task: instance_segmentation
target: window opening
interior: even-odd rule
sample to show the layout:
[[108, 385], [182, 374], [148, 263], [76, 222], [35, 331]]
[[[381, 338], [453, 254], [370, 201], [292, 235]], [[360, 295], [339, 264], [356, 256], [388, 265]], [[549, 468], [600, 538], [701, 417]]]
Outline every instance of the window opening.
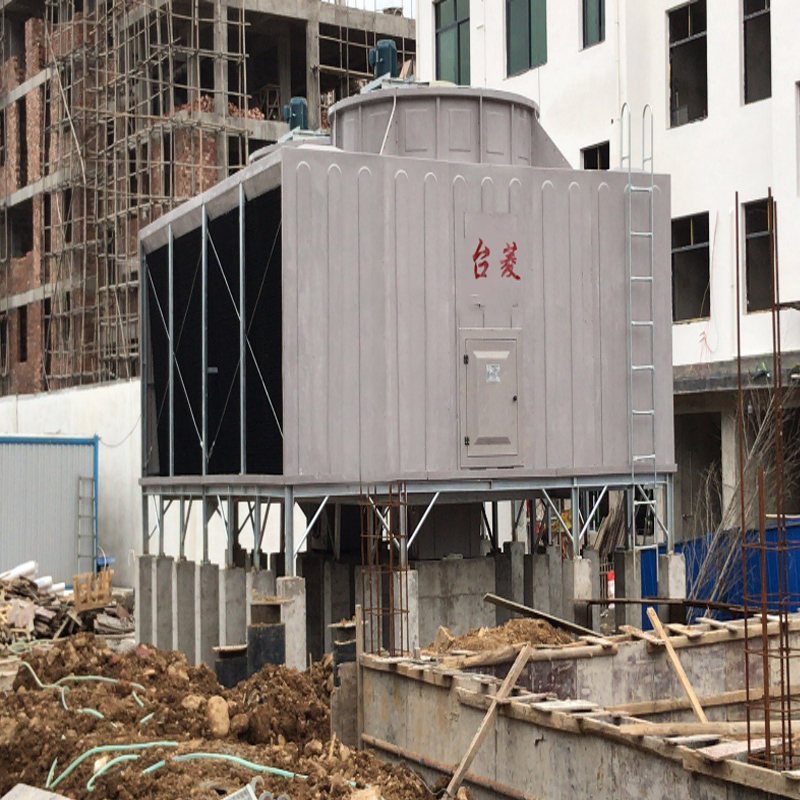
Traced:
[[0, 315], [0, 375], [6, 375], [9, 370], [9, 350], [8, 327], [8, 315], [4, 313]]
[[750, 103], [771, 97], [771, 43], [770, 0], [743, 0], [744, 76], [744, 87], [745, 103]]
[[436, 51], [437, 64], [436, 65], [437, 79], [463, 85], [470, 84], [470, 45], [469, 22], [469, 0], [442, 0], [435, 5]]
[[583, 0], [583, 47], [586, 48], [605, 40], [605, 0]]
[[770, 247], [770, 225], [769, 200], [765, 198], [744, 205], [745, 235], [745, 257], [747, 304], [747, 311], [751, 312], [768, 310], [772, 308], [773, 291], [772, 286], [772, 269]]
[[705, 212], [672, 220], [672, 283], [673, 321], [678, 322], [710, 318], [710, 257], [709, 214]]
[[670, 109], [671, 127], [676, 127], [692, 121], [705, 118], [708, 112], [707, 95], [707, 27], [706, 0], [697, 1], [669, 12], [670, 92]]
[[507, 75], [512, 76], [540, 66], [547, 62], [547, 53], [546, 0], [506, 0]]
[[583, 169], [592, 170], [606, 170], [610, 169], [610, 143], [605, 141], [581, 150], [581, 160]]
[[23, 306], [18, 309], [19, 337], [19, 346], [18, 350], [19, 356], [19, 363], [25, 363], [27, 360], [27, 337], [28, 333], [27, 328], [27, 306]]

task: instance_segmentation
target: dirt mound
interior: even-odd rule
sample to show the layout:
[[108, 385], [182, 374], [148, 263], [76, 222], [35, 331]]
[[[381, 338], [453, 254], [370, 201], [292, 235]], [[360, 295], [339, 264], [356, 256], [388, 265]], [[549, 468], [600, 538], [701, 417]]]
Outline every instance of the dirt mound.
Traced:
[[290, 742], [304, 744], [313, 739], [326, 740], [330, 733], [330, 693], [328, 689], [328, 677], [331, 672], [330, 664], [318, 663], [305, 672], [268, 665], [259, 673], [226, 693], [231, 719], [245, 713], [249, 720], [247, 730], [242, 732], [252, 744], [279, 744]]
[[497, 628], [483, 628], [472, 630], [462, 636], [454, 637], [445, 629], [440, 629], [440, 634], [428, 650], [438, 653], [447, 653], [455, 651], [489, 651], [510, 645], [528, 642], [535, 645], [559, 645], [571, 643], [574, 639], [566, 632], [556, 629], [546, 621], [528, 618], [511, 619]]
[[[25, 665], [20, 668], [12, 691], [0, 696], [0, 797], [21, 781], [45, 789], [50, 772], [55, 782], [78, 758], [93, 748], [144, 745], [140, 750], [124, 749], [90, 754], [62, 778], [52, 790], [76, 798], [109, 798], [113, 800], [143, 800], [167, 797], [216, 799], [243, 787], [259, 772], [218, 756], [231, 756], [305, 776], [294, 779], [265, 774], [261, 791], [290, 795], [291, 800], [345, 800], [355, 788], [375, 785], [386, 800], [422, 800], [430, 795], [422, 782], [410, 770], [385, 763], [366, 753], [353, 752], [329, 740], [329, 714], [330, 658], [306, 672], [271, 666], [229, 691], [222, 690], [209, 668], [189, 666], [182, 654], [141, 646], [123, 655], [115, 655], [100, 638], [84, 633], [28, 657], [37, 679]], [[95, 780], [91, 792], [87, 785], [100, 758], [115, 758], [122, 754], [139, 758], [119, 762]], [[71, 676], [100, 677], [108, 680], [62, 680]], [[163, 761], [163, 765], [146, 775], [144, 770]], [[218, 758], [194, 758], [198, 753], [210, 753]]]

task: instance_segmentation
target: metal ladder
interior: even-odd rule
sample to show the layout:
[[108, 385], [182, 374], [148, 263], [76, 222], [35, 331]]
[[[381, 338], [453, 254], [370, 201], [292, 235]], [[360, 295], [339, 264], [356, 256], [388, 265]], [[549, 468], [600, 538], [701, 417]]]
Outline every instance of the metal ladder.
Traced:
[[96, 573], [97, 554], [96, 549], [95, 481], [93, 477], [78, 477], [77, 539], [78, 568], [84, 573]]
[[[636, 549], [636, 516], [639, 508], [647, 508], [652, 513], [654, 542], [658, 517], [656, 502], [657, 477], [656, 448], [654, 337], [654, 199], [653, 114], [650, 105], [645, 105], [642, 114], [642, 159], [638, 182], [634, 182], [634, 173], [632, 168], [631, 115], [630, 107], [624, 102], [620, 114], [621, 148], [620, 167], [627, 170], [628, 178], [626, 196], [628, 295], [628, 340], [630, 413], [629, 424], [629, 456], [631, 467], [632, 506], [631, 513], [631, 546]], [[634, 227], [634, 213], [646, 203], [645, 213], [637, 215], [637, 219], [645, 218], [640, 227]], [[634, 244], [642, 240], [646, 247], [646, 257], [639, 255], [643, 248]]]

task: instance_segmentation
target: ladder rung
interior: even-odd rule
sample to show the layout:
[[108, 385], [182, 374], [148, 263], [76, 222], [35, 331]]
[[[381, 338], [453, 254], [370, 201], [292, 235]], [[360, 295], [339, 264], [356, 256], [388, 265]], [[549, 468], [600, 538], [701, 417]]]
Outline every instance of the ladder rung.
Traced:
[[630, 323], [635, 327], [653, 327], [653, 321], [634, 320]]
[[653, 186], [631, 186], [630, 188], [632, 192], [649, 193], [653, 192]]
[[654, 415], [655, 411], [651, 409], [652, 410], [633, 410], [632, 412], [634, 416], [650, 416]]
[[630, 236], [634, 237], [643, 238], [652, 238], [653, 233], [648, 231], [630, 231]]
[[633, 461], [637, 463], [644, 461], [651, 460], [655, 460], [656, 457], [654, 453], [649, 455], [642, 455], [633, 457]]
[[631, 276], [630, 281], [648, 282], [653, 282], [653, 276]]
[[631, 368], [632, 371], [654, 371], [654, 365], [650, 364], [646, 365], [642, 365], [633, 365]]

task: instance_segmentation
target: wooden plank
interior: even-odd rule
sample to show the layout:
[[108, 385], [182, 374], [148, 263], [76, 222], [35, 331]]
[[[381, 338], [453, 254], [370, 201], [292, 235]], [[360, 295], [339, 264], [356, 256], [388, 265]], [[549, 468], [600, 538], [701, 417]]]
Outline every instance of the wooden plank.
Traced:
[[[710, 761], [723, 761], [730, 758], [735, 758], [751, 752], [755, 753], [764, 751], [766, 748], [766, 739], [754, 739], [749, 745], [747, 741], [724, 742], [711, 746], [697, 749], [697, 752]], [[778, 738], [771, 740], [771, 745], [778, 748], [781, 744], [782, 740]]]
[[730, 622], [717, 620], [716, 619], [704, 616], [699, 618], [698, 621], [706, 624], [715, 629], [726, 630], [731, 633], [735, 633], [738, 631], [737, 626]]
[[663, 627], [672, 632], [687, 636], [691, 639], [696, 639], [703, 636], [703, 632], [690, 626], [674, 623], [669, 623]]
[[668, 657], [679, 680], [691, 703], [693, 709], [696, 715], [701, 722], [706, 723], [708, 720], [678, 657], [671, 644], [668, 635], [661, 622], [654, 608], [650, 607], [647, 610], [647, 614], [654, 628], [660, 637], [664, 642]]
[[637, 639], [643, 640], [648, 643], [659, 647], [663, 647], [663, 641], [657, 637], [652, 635], [632, 626], [626, 625], [621, 625], [619, 629]]
[[596, 632], [566, 620], [554, 616], [530, 607], [514, 602], [491, 593], [488, 593], [483, 596], [484, 601], [515, 612], [523, 616], [540, 619], [546, 621], [555, 627], [568, 631], [579, 636], [595, 636]]
[[696, 749], [700, 747], [713, 745], [719, 743], [720, 739], [720, 735], [708, 734], [701, 734], [699, 735], [678, 736], [665, 738], [665, 743], [672, 746], [682, 746]]
[[529, 643], [519, 654], [515, 662], [493, 700], [482, 722], [461, 762], [455, 772], [446, 790], [449, 797], [454, 797], [488, 733], [493, 729], [498, 715], [498, 701], [504, 700], [510, 693], [527, 663], [531, 648]]
[[[681, 697], [635, 702], [606, 707], [608, 711], [629, 714], [633, 716], [645, 716], [653, 714], [659, 714], [691, 709], [691, 703], [687, 697]], [[741, 704], [747, 701], [747, 690], [737, 690], [699, 698], [701, 705], [705, 708]], [[752, 689], [751, 694], [751, 700], [760, 699], [763, 695], [763, 689]]]
[[582, 637], [586, 642], [590, 644], [599, 645], [606, 649], [614, 649], [617, 645], [609, 639], [605, 637], [595, 636], [587, 636], [589, 635]]
[[800, 789], [795, 782], [785, 777], [785, 773], [748, 763], [732, 760], [716, 763], [710, 762], [692, 750], [684, 749], [681, 754], [683, 766], [687, 771], [707, 775], [718, 780], [727, 781], [754, 789], [761, 796], [775, 795], [800, 799]]
[[598, 704], [586, 701], [574, 700], [550, 700], [533, 703], [533, 707], [540, 711], [570, 713], [581, 711], [592, 711], [599, 708]]
[[[716, 722], [712, 721], [707, 723], [693, 722], [677, 722], [659, 723], [641, 722], [621, 724], [620, 733], [631, 736], [659, 736], [666, 737], [700, 735], [747, 735], [747, 725], [746, 721], [730, 722]], [[751, 721], [751, 733], [764, 733], [764, 721]]]

